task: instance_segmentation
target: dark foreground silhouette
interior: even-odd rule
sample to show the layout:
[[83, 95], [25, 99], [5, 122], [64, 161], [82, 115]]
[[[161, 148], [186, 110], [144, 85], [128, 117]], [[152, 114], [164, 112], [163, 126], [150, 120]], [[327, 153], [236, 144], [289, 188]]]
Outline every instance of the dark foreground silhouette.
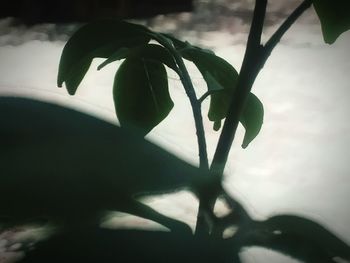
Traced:
[[213, 180], [208, 173], [190, 165], [132, 132], [82, 113], [55, 105], [28, 99], [12, 98], [0, 98], [0, 105], [0, 167], [1, 171], [0, 216], [10, 224], [24, 223], [28, 220], [47, 219], [75, 228], [85, 225], [97, 225], [103, 213], [109, 210], [118, 210], [156, 221], [172, 230], [182, 230], [191, 233], [190, 227], [177, 220], [165, 217], [133, 198], [142, 195], [169, 192], [186, 187], [199, 194], [203, 186]]
[[[5, 227], [34, 222], [50, 221], [61, 225], [63, 230], [58, 232], [47, 240], [38, 243], [35, 249], [27, 253], [22, 263], [55, 262], [206, 262], [240, 262], [239, 251], [245, 247], [259, 246], [274, 250], [305, 262], [314, 263], [340, 263], [339, 258], [350, 261], [350, 250], [348, 245], [330, 231], [312, 220], [293, 215], [275, 215], [263, 221], [253, 220], [240, 204], [228, 196], [221, 187], [220, 179], [188, 164], [132, 132], [82, 113], [47, 103], [21, 98], [0, 98], [0, 223]], [[184, 187], [194, 192], [203, 200], [209, 200], [219, 192], [223, 195], [232, 210], [226, 217], [218, 218], [212, 215], [213, 225], [211, 236], [199, 237], [191, 234], [191, 229], [181, 221], [167, 217], [138, 202], [135, 198], [142, 195], [172, 192]], [[171, 232], [133, 230], [111, 230], [98, 228], [99, 222], [105, 212], [111, 210], [122, 211], [155, 221], [169, 228]], [[224, 239], [223, 232], [229, 226], [235, 226], [237, 230], [231, 237]]]
[[208, 239], [198, 239], [190, 235], [184, 235], [167, 232], [154, 231], [94, 229], [88, 231], [71, 233], [66, 235], [60, 235], [47, 242], [38, 245], [37, 249], [29, 253], [22, 263], [55, 262], [126, 262], [134, 263], [135, 262], [165, 263], [164, 262], [182, 263], [207, 262], [233, 262], [232, 257], [223, 252], [225, 247], [223, 243], [213, 242]]

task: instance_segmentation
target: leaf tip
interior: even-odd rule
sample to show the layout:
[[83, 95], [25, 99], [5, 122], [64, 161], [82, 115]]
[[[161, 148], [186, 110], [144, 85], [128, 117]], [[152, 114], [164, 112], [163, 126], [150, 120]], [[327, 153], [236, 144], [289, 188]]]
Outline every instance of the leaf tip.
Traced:
[[249, 143], [245, 142], [243, 142], [241, 146], [244, 150], [245, 149], [248, 147]]
[[217, 121], [215, 121], [213, 125], [213, 130], [215, 131], [219, 131], [221, 127], [221, 120]]

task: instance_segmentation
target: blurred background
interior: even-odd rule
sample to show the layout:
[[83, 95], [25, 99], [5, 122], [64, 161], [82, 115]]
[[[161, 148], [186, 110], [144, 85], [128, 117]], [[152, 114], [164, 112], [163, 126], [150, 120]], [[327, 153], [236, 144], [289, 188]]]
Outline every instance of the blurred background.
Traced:
[[[348, 202], [350, 198], [350, 125], [348, 121], [350, 112], [350, 78], [348, 74], [350, 67], [350, 32], [346, 32], [331, 46], [324, 43], [319, 22], [314, 10], [310, 8], [286, 34], [271, 56], [258, 77], [252, 91], [263, 101], [265, 109], [264, 125], [258, 136], [245, 151], [240, 147], [244, 130], [240, 126], [229, 160], [225, 175], [225, 188], [241, 202], [254, 218], [261, 219], [281, 213], [301, 215], [319, 222], [350, 243], [350, 208]], [[116, 123], [112, 95], [112, 87], [115, 71], [120, 63], [114, 63], [99, 71], [95, 70], [102, 60], [95, 60], [75, 96], [69, 96], [65, 89], [56, 88], [56, 79], [60, 55], [67, 40], [81, 24], [102, 17], [121, 17], [149, 26], [155, 30], [171, 33], [180, 38], [203, 47], [212, 49], [239, 70], [244, 53], [254, 1], [250, 0], [180, 0], [167, 1], [151, 0], [147, 1], [135, 0], [47, 1], [37, 0], [5, 1], [0, 13], [0, 95], [32, 97], [72, 107]], [[169, 71], [170, 90], [175, 106], [169, 117], [151, 132], [148, 138], [187, 161], [198, 164], [198, 156], [195, 132], [190, 107], [183, 89], [175, 73]], [[196, 218], [197, 207], [195, 198], [187, 192], [160, 197], [149, 198], [145, 201], [166, 214], [180, 218], [193, 226]], [[263, 40], [267, 40], [283, 21], [301, 1], [297, 0], [284, 1], [269, 0]], [[241, 252], [245, 262], [297, 262], [282, 255], [262, 249], [254, 248]], [[118, 215], [107, 222], [106, 226], [146, 224], [140, 219]], [[213, 131], [211, 123], [205, 118], [209, 154], [211, 159], [214, 152], [219, 133]], [[204, 93], [206, 88], [200, 73], [188, 62], [198, 95]], [[205, 100], [202, 114], [206, 116], [209, 102]], [[4, 251], [0, 249], [3, 261], [8, 259]]]

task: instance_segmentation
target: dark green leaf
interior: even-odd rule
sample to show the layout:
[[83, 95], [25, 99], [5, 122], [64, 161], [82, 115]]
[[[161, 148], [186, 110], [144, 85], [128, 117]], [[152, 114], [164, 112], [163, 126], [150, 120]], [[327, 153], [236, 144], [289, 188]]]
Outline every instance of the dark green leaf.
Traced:
[[163, 120], [169, 113], [173, 107], [173, 103], [170, 97], [168, 86], [167, 74], [165, 68], [162, 63], [144, 59], [131, 58], [125, 60], [121, 65], [116, 73], [113, 92], [116, 111], [121, 126], [137, 128], [145, 135]]
[[150, 40], [147, 29], [141, 26], [117, 20], [104, 20], [88, 24], [79, 29], [69, 40], [64, 47], [60, 60], [57, 84], [61, 88], [64, 82], [68, 91], [72, 96], [76, 91], [79, 85], [86, 73], [94, 57], [109, 57], [121, 48], [128, 48], [146, 44]]
[[121, 48], [116, 52], [114, 53], [109, 57], [102, 63], [99, 65], [97, 69], [100, 70], [104, 67], [111, 63], [116, 61], [119, 60], [124, 59], [129, 55], [130, 51], [130, 49], [128, 48]]
[[174, 59], [167, 49], [159, 45], [153, 44], [148, 44], [146, 45], [130, 49], [126, 49], [120, 50], [114, 54], [110, 57], [97, 68], [100, 69], [106, 65], [117, 60], [122, 59], [129, 57], [151, 60], [160, 62], [166, 65], [170, 68], [177, 72], [178, 71], [177, 66]]
[[221, 91], [225, 89], [224, 88], [210, 73], [211, 72], [206, 71], [204, 74], [205, 77], [204, 77], [207, 83], [208, 90], [211, 92]]
[[227, 62], [223, 59], [208, 51], [208, 50], [192, 47], [181, 49], [181, 54], [184, 58], [193, 62], [197, 67], [203, 76], [207, 84], [209, 91], [216, 90], [222, 90], [212, 94], [210, 104], [208, 115], [209, 120], [217, 123], [226, 117], [227, 112], [236, 83], [238, 75], [237, 71]]
[[350, 0], [313, 0], [313, 4], [321, 23], [325, 43], [331, 44], [335, 42], [339, 35], [346, 31], [350, 29]]
[[241, 116], [240, 121], [244, 127], [246, 131], [245, 132], [244, 139], [242, 144], [242, 148], [246, 148], [249, 144], [258, 134], [259, 133], [263, 123], [264, 112], [263, 105], [259, 99], [252, 93], [250, 93], [247, 99], [245, 107]]
[[214, 130], [216, 131], [220, 130], [221, 126], [221, 121], [215, 121], [213, 127]]

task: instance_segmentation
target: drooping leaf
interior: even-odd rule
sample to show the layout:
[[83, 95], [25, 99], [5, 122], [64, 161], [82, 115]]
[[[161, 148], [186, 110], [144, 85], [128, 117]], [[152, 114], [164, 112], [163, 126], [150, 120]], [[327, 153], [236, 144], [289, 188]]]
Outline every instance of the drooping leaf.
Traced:
[[64, 82], [69, 93], [69, 94], [74, 95], [78, 87], [90, 66], [93, 58], [98, 57], [106, 58], [109, 57], [121, 48], [128, 48], [146, 44], [150, 40], [147, 29], [145, 27], [123, 21], [115, 20], [104, 20], [88, 24], [82, 27], [69, 39], [64, 48], [61, 56], [57, 81], [57, 85], [61, 88]]
[[220, 127], [219, 122], [226, 117], [227, 112], [236, 84], [238, 73], [228, 62], [205, 49], [202, 49], [194, 47], [190, 47], [180, 50], [181, 54], [184, 58], [193, 62], [198, 68], [207, 84], [209, 91], [217, 90], [211, 96], [208, 118], [215, 123], [215, 128]]
[[[237, 81], [238, 75], [237, 71], [227, 62], [223, 59], [215, 55], [211, 50], [203, 49], [182, 41], [170, 35], [163, 35], [171, 40], [174, 46], [181, 54], [184, 58], [194, 63], [202, 74], [207, 84], [208, 91], [212, 92], [211, 97], [208, 115], [209, 120], [214, 121], [213, 128], [217, 132], [221, 127], [221, 123], [222, 119], [226, 118], [227, 113]], [[254, 94], [250, 93], [247, 100], [245, 108], [241, 116], [240, 121], [246, 130], [242, 147], [246, 148], [251, 141], [258, 135], [262, 125], [264, 112], [262, 103], [259, 100]]]
[[162, 63], [145, 59], [129, 58], [123, 62], [116, 73], [113, 92], [116, 111], [121, 126], [137, 128], [145, 135], [163, 120], [169, 113], [174, 105], [170, 97], [168, 86], [167, 74], [165, 68]]
[[331, 44], [335, 42], [339, 35], [346, 31], [350, 29], [350, 0], [313, 0], [313, 4], [321, 23], [324, 40], [326, 43]]
[[168, 50], [161, 46], [156, 44], [145, 44], [147, 45], [140, 46], [135, 48], [121, 49], [106, 60], [97, 68], [100, 69], [108, 64], [113, 62], [117, 60], [123, 59], [129, 57], [151, 60], [160, 62], [177, 72], [178, 71], [176, 63], [174, 59]]
[[242, 125], [243, 125], [245, 129], [245, 133], [242, 145], [242, 148], [246, 148], [249, 144], [258, 134], [259, 133], [263, 123], [264, 111], [263, 105], [259, 99], [252, 93], [250, 93], [247, 99], [246, 104], [241, 116], [240, 121]]

